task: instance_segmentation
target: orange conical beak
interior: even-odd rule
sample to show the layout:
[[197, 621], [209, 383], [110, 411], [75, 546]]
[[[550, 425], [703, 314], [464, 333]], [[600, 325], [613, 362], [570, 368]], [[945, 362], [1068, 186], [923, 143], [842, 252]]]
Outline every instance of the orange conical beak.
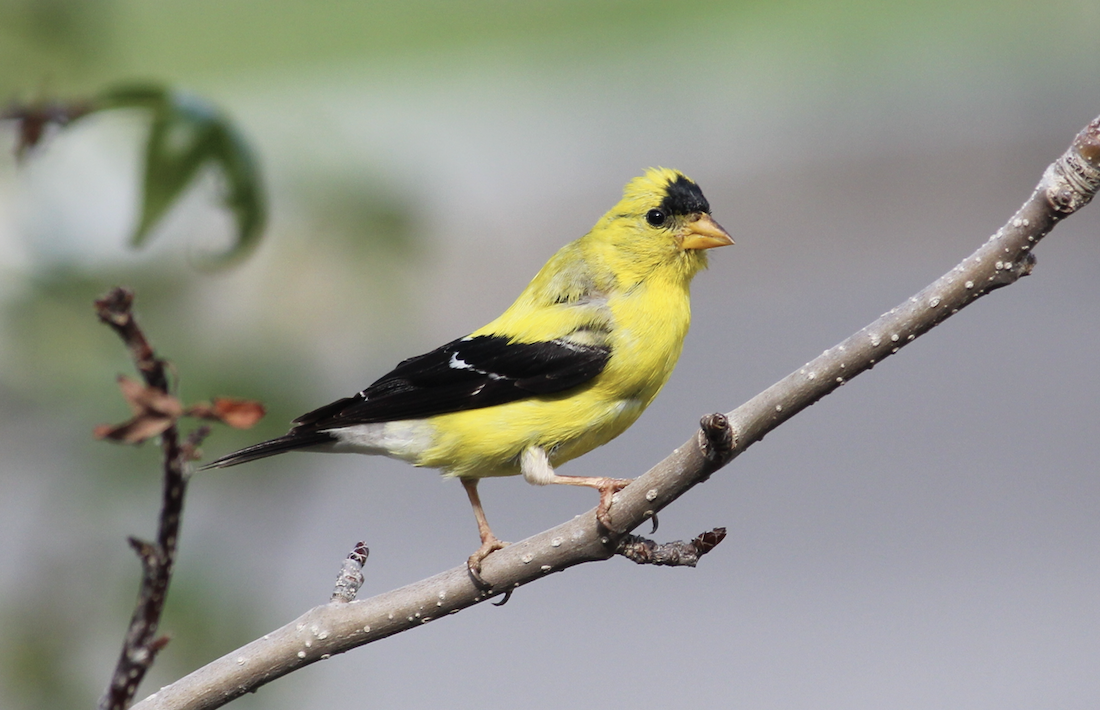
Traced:
[[701, 250], [724, 246], [733, 245], [734, 241], [724, 228], [723, 228], [707, 214], [701, 212], [698, 218], [688, 223], [680, 242], [682, 248], [686, 250]]

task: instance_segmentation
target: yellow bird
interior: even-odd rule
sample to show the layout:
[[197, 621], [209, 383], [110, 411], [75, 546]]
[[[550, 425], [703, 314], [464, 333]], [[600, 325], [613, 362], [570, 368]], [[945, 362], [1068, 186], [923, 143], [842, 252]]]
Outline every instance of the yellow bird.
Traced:
[[697, 184], [677, 171], [657, 167], [626, 184], [622, 199], [584, 236], [557, 251], [502, 316], [476, 331], [423, 355], [408, 359], [359, 393], [300, 416], [286, 435], [218, 458], [205, 468], [222, 468], [293, 450], [385, 455], [458, 477], [466, 490], [476, 518], [482, 545], [468, 560], [468, 568], [478, 583], [482, 559], [505, 545], [491, 532], [476, 488], [481, 478], [522, 474], [529, 483], [582, 485], [600, 490], [598, 517], [604, 524], [612, 496], [628, 484], [630, 479], [557, 475], [554, 468], [616, 438], [636, 420], [666, 383], [679, 357], [690, 322], [689, 286], [696, 273], [707, 266], [706, 249], [734, 244], [728, 233], [710, 217], [710, 207]]

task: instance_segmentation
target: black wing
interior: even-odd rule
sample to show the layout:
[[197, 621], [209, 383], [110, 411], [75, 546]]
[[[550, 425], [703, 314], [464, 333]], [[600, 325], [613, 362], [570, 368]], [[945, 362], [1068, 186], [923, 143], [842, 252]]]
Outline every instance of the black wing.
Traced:
[[422, 418], [442, 414], [503, 404], [531, 396], [556, 393], [582, 384], [601, 373], [610, 357], [610, 347], [606, 345], [581, 345], [564, 340], [530, 343], [510, 343], [507, 338], [498, 336], [480, 336], [458, 339], [426, 354], [404, 360], [392, 371], [353, 397], [342, 399], [308, 413], [295, 420], [294, 434], [358, 424]]

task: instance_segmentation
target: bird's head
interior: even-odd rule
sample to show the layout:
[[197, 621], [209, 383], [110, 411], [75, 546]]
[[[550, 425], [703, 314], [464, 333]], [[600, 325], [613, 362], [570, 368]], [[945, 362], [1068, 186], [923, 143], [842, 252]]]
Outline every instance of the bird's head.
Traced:
[[706, 265], [705, 250], [734, 244], [733, 238], [710, 216], [709, 204], [696, 183], [678, 171], [664, 168], [652, 168], [627, 184], [621, 201], [605, 215], [595, 230], [624, 258], [649, 272], [652, 268], [671, 267], [689, 278]]

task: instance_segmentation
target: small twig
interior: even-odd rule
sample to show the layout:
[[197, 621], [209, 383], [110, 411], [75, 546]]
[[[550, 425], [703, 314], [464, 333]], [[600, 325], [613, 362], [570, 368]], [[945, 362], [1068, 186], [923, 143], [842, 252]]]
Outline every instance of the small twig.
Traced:
[[635, 535], [626, 535], [621, 539], [615, 552], [638, 564], [648, 564], [662, 566], [684, 566], [695, 567], [701, 557], [715, 548], [726, 536], [726, 528], [720, 527], [699, 535], [691, 541], [676, 541], [665, 543], [660, 543]]
[[30, 150], [36, 147], [42, 140], [48, 127], [52, 125], [62, 127], [94, 110], [94, 104], [89, 101], [75, 101], [70, 103], [54, 102], [42, 102], [26, 104], [12, 104], [0, 114], [0, 120], [13, 120], [18, 124], [19, 134], [15, 148], [17, 160], [22, 160]]
[[[167, 642], [167, 637], [156, 636], [174, 565], [186, 486], [185, 465], [204, 434], [194, 433], [185, 445], [181, 446], [176, 425], [172, 423], [161, 434], [164, 480], [161, 511], [156, 542], [151, 543], [130, 539], [142, 562], [143, 572], [138, 598], [115, 669], [107, 689], [99, 704], [100, 710], [126, 710], [156, 655]], [[116, 288], [94, 303], [98, 317], [118, 334], [130, 351], [136, 366], [148, 386], [168, 395], [169, 391], [166, 362], [157, 357], [132, 315], [133, 293], [125, 288]]]
[[369, 550], [364, 541], [360, 541], [344, 560], [330, 601], [337, 602], [350, 602], [354, 600], [364, 581], [362, 569], [369, 555]]
[[147, 385], [168, 394], [169, 390], [166, 361], [157, 358], [153, 349], [134, 319], [132, 311], [134, 296], [132, 290], [122, 287], [116, 287], [102, 298], [94, 302], [98, 318], [116, 332], [130, 351], [134, 364], [145, 380]]

